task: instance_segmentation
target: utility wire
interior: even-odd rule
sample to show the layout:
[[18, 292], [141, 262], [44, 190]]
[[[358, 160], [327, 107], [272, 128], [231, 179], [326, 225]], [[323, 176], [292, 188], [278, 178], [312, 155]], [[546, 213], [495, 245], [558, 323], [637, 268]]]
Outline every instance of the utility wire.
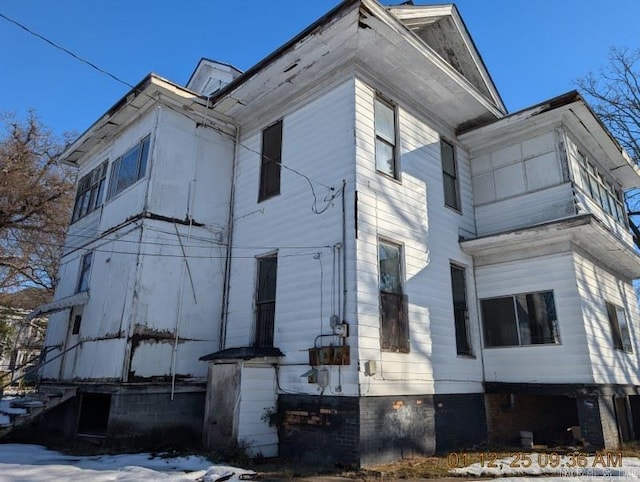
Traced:
[[[77, 54], [33, 30], [16, 20], [5, 15], [0, 12], [0, 17], [11, 23], [55, 48], [67, 54], [76, 60], [87, 65], [95, 70], [134, 90], [135, 86]], [[309, 183], [314, 199], [312, 210], [315, 214], [321, 214], [327, 210], [332, 200], [336, 198], [338, 193], [331, 197], [327, 196], [330, 200], [325, 199], [327, 206], [321, 210], [317, 210], [317, 197], [310, 177], [293, 168], [289, 167], [274, 159], [271, 159], [250, 147], [238, 142], [240, 146], [248, 150], [264, 157], [284, 168], [302, 177]], [[136, 91], [145, 95], [155, 102], [166, 107], [175, 112], [191, 120], [189, 116], [175, 108], [166, 104], [161, 104], [158, 99], [141, 91]], [[209, 126], [221, 134], [235, 140], [235, 137], [214, 126]], [[316, 180], [315, 183], [324, 187], [334, 192], [335, 188], [327, 185]]]

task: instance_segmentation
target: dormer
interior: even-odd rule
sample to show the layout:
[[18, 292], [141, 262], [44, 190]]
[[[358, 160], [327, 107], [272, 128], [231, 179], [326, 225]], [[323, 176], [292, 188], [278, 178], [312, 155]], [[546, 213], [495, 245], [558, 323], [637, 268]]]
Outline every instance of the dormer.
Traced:
[[186, 85], [187, 89], [208, 97], [229, 83], [241, 74], [242, 72], [231, 65], [204, 58], [202, 58], [190, 78]]

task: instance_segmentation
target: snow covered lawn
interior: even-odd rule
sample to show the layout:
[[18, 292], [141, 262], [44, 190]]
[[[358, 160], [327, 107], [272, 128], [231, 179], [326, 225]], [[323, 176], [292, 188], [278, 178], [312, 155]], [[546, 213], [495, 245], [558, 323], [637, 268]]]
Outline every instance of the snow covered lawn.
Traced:
[[597, 480], [601, 478], [605, 480], [640, 479], [640, 458], [619, 456], [617, 452], [600, 452], [595, 455], [582, 455], [534, 453], [518, 454], [510, 457], [495, 459], [491, 457], [485, 457], [482, 462], [478, 462], [462, 467], [450, 470], [452, 474], [480, 477], [515, 477], [519, 478], [500, 478], [499, 482], [514, 481], [523, 482], [530, 479], [521, 477], [545, 475], [544, 480]]
[[134, 454], [91, 456], [72, 456], [49, 450], [42, 446], [22, 444], [0, 444], [0, 482], [9, 482], [88, 481], [92, 482], [123, 481], [161, 481], [174, 482], [191, 481], [214, 482], [220, 480], [236, 481], [251, 478], [254, 472], [234, 467], [219, 465], [212, 465], [210, 461], [200, 456], [192, 456], [165, 458], [153, 457], [149, 454]]

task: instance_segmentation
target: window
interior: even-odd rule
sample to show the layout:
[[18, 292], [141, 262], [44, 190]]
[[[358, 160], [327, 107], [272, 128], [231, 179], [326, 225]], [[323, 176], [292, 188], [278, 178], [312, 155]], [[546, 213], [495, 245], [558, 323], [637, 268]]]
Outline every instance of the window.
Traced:
[[450, 143], [441, 139], [441, 152], [443, 176], [444, 190], [445, 205], [457, 210], [460, 210], [460, 206], [458, 190], [457, 170], [454, 146]]
[[80, 272], [78, 280], [77, 288], [76, 292], [80, 292], [87, 291], [89, 287], [89, 277], [92, 263], [93, 251], [84, 255], [81, 259], [81, 263]]
[[626, 226], [626, 218], [622, 192], [616, 188], [613, 183], [609, 182], [597, 168], [583, 154], [579, 152], [578, 157], [580, 169], [580, 174], [584, 189], [589, 196], [606, 212], [620, 223]]
[[82, 320], [83, 306], [74, 306], [70, 313], [70, 321], [72, 324], [72, 329], [71, 334], [75, 335], [79, 334], [80, 329]]
[[267, 256], [258, 258], [256, 298], [256, 328], [254, 345], [260, 347], [273, 347], [273, 341], [275, 312], [277, 269], [277, 254]]
[[108, 162], [105, 161], [99, 166], [81, 178], [78, 185], [72, 216], [72, 223], [84, 217], [101, 206], [106, 176]]
[[396, 119], [396, 115], [394, 106], [376, 97], [375, 102], [375, 111], [374, 115], [375, 121], [375, 144], [376, 170], [398, 180], [398, 173], [396, 155], [396, 140], [397, 136]]
[[631, 353], [633, 352], [631, 342], [629, 329], [624, 308], [620, 307], [609, 302], [606, 302], [607, 311], [612, 333], [614, 345], [615, 349]]
[[265, 200], [276, 195], [280, 194], [280, 181], [281, 165], [282, 143], [282, 136], [283, 122], [281, 120], [263, 130], [262, 135], [262, 155], [260, 177], [260, 185], [258, 202]]
[[149, 152], [150, 140], [150, 136], [147, 136], [138, 144], [112, 163], [108, 193], [108, 198], [110, 199], [117, 194], [132, 185], [145, 176]]
[[472, 355], [468, 322], [468, 311], [466, 291], [465, 272], [463, 268], [451, 264], [451, 276], [454, 316], [457, 355]]
[[379, 241], [379, 284], [381, 331], [381, 348], [385, 350], [406, 353], [410, 352], [409, 331], [407, 309], [407, 297], [403, 294], [402, 277], [402, 251], [400, 246], [386, 241]]
[[559, 343], [556, 312], [553, 291], [545, 291], [481, 300], [484, 334], [484, 342], [486, 347], [535, 345], [536, 344], [550, 344]]

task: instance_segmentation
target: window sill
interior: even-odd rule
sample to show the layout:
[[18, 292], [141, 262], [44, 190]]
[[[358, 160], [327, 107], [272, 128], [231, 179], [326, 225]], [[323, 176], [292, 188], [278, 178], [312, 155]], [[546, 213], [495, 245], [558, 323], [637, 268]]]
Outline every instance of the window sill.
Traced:
[[259, 197], [257, 201], [257, 204], [259, 204], [269, 200], [273, 198], [279, 197], [282, 194], [279, 192], [263, 197]]
[[459, 215], [461, 215], [463, 214], [462, 209], [457, 208], [450, 206], [446, 204], [444, 204], [444, 207], [450, 210]]
[[381, 176], [400, 185], [402, 185], [401, 177], [400, 176], [396, 178], [384, 172], [377, 169], [376, 168], [376, 173]]
[[473, 354], [469, 353], [470, 354], [462, 353], [457, 353], [457, 358], [463, 359], [474, 360], [478, 358]]

